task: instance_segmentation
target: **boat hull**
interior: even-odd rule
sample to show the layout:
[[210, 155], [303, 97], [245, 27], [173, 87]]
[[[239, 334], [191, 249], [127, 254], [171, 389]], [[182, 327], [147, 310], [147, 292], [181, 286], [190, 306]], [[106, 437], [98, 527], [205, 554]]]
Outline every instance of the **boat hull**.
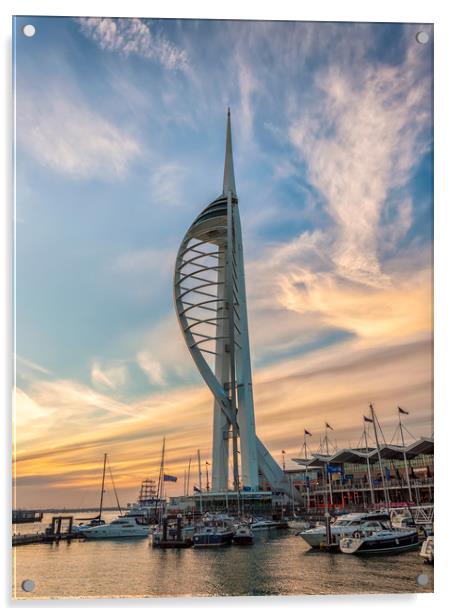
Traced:
[[396, 553], [418, 548], [419, 542], [419, 538], [416, 532], [397, 535], [393, 534], [386, 537], [381, 536], [358, 538], [343, 538], [340, 542], [340, 551], [346, 554], [367, 555]]
[[233, 533], [226, 533], [216, 534], [212, 533], [206, 534], [202, 533], [200, 534], [195, 534], [193, 537], [193, 547], [198, 548], [223, 547], [231, 544], [233, 537]]

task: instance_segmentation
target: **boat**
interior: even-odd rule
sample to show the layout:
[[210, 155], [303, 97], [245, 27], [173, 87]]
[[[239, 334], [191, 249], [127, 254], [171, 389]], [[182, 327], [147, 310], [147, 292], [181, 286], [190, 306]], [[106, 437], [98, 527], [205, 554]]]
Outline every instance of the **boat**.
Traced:
[[79, 532], [86, 539], [106, 539], [129, 538], [141, 538], [148, 537], [150, 530], [150, 526], [147, 524], [140, 523], [134, 516], [123, 515], [116, 518], [110, 522], [102, 525], [85, 528]]
[[424, 560], [424, 562], [430, 564], [434, 565], [434, 535], [429, 536], [423, 541], [420, 553], [420, 555]]
[[[85, 524], [72, 525], [72, 529], [74, 533], [79, 533], [83, 532], [83, 530], [103, 525], [107, 524], [106, 523], [103, 519], [98, 516], [97, 516], [93, 518], [88, 518], [88, 522]], [[83, 520], [83, 518], [79, 518], [79, 520]]]
[[241, 545], [248, 545], [253, 544], [254, 540], [254, 536], [252, 531], [249, 525], [242, 524], [237, 527], [233, 536], [232, 541], [234, 544]]
[[[369, 513], [354, 513], [338, 516], [330, 526], [331, 536], [332, 542], [338, 542], [341, 537], [351, 537], [355, 531], [373, 532], [381, 529], [380, 522], [385, 521], [389, 521], [389, 516], [387, 512], [371, 512]], [[327, 531], [325, 525], [320, 525], [313, 528], [296, 533], [312, 548], [319, 548], [327, 543]]]
[[428, 518], [424, 515], [420, 515], [420, 512], [415, 508], [403, 508], [391, 511], [391, 524], [393, 528], [405, 529], [410, 528], [417, 528], [420, 536], [425, 538], [432, 533], [433, 527], [433, 518]]
[[146, 478], [142, 482], [137, 500], [136, 502], [127, 504], [128, 514], [145, 519], [149, 523], [153, 522], [155, 523], [162, 517], [166, 502], [163, 498], [159, 497], [158, 492], [161, 489], [156, 486], [156, 481], [150, 478]]
[[222, 517], [209, 516], [203, 520], [203, 524], [198, 528], [195, 531], [193, 535], [193, 545], [195, 548], [208, 547], [219, 547], [231, 544], [235, 531], [230, 522]]
[[105, 490], [105, 479], [107, 459], [107, 453], [104, 453], [103, 464], [102, 480], [100, 494], [100, 498], [99, 511], [96, 517], [90, 518], [79, 518], [78, 521], [86, 522], [88, 523], [77, 525], [73, 525], [73, 533], [80, 533], [84, 530], [100, 526], [106, 524], [102, 517], [103, 509], [103, 502]]
[[[277, 528], [281, 528], [281, 520], [271, 520], [263, 518], [253, 518], [250, 523], [250, 527], [253, 532], [257, 532]], [[283, 526], [286, 527], [288, 526]]]
[[387, 527], [373, 532], [356, 531], [352, 537], [345, 537], [341, 538], [339, 544], [341, 552], [345, 554], [378, 554], [397, 553], [417, 548], [419, 543], [419, 537], [416, 529], [406, 530], [395, 529]]

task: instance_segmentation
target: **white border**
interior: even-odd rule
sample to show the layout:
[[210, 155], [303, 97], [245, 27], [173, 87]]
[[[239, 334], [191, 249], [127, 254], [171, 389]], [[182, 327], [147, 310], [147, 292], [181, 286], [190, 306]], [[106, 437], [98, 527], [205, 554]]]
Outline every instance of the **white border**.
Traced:
[[[390, 613], [409, 610], [411, 615], [424, 614], [431, 608], [438, 610], [447, 605], [450, 570], [448, 562], [451, 551], [450, 497], [451, 489], [448, 479], [451, 462], [445, 457], [450, 441], [450, 417], [452, 410], [450, 353], [452, 348], [451, 326], [452, 310], [450, 272], [452, 261], [452, 209], [451, 188], [452, 166], [448, 156], [450, 147], [452, 103], [450, 87], [452, 24], [446, 2], [439, 0], [396, 2], [392, 0], [375, 0], [371, 3], [360, 0], [323, 0], [311, 3], [285, 0], [258, 5], [237, 0], [220, 3], [195, 0], [158, 3], [132, 0], [114, 4], [103, 0], [65, 0], [18, 1], [3, 0], [0, 10], [2, 18], [0, 24], [4, 53], [0, 82], [5, 85], [2, 103], [3, 134], [7, 136], [1, 151], [3, 163], [0, 167], [4, 186], [2, 216], [2, 265], [0, 269], [2, 325], [1, 383], [4, 423], [4, 451], [11, 454], [9, 413], [11, 394], [11, 249], [12, 243], [11, 198], [11, 15], [77, 15], [175, 17], [339, 21], [378, 21], [435, 23], [435, 354], [436, 512], [435, 532], [436, 538], [435, 595], [351, 596], [171, 600], [103, 600], [35, 602], [11, 604], [9, 600], [11, 579], [10, 570], [10, 516], [8, 498], [4, 497], [1, 570], [3, 604], [20, 612], [32, 606], [39, 611], [55, 607], [64, 611], [69, 608], [82, 609], [88, 614], [97, 608], [128, 610], [132, 607], [142, 611], [161, 609], [189, 614], [206, 610], [225, 611], [257, 608], [262, 613], [274, 614], [275, 610], [296, 611], [301, 609], [323, 613], [372, 615], [391, 609]], [[6, 472], [1, 474], [3, 494], [10, 494], [9, 459], [5, 459]]]

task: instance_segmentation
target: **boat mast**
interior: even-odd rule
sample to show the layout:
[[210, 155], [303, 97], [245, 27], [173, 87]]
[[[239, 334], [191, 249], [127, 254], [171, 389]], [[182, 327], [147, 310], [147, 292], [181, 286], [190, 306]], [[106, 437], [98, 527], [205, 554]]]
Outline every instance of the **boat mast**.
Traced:
[[365, 420], [363, 418], [364, 435], [366, 450], [367, 469], [368, 473], [368, 479], [370, 488], [372, 505], [375, 505], [375, 498], [373, 488], [371, 471], [370, 466], [369, 454], [367, 437], [366, 424]]
[[202, 501], [202, 477], [201, 466], [200, 451], [199, 448], [197, 452], [198, 462], [198, 474], [199, 486], [200, 506], [200, 511], [201, 515], [203, 514]]
[[104, 453], [103, 470], [100, 501], [99, 512], [99, 520], [100, 520], [102, 516], [104, 491], [106, 467], [107, 453]]
[[374, 409], [372, 404], [370, 404], [370, 408], [372, 417], [372, 421], [374, 429], [375, 440], [376, 442], [379, 465], [383, 488], [386, 507], [389, 509], [389, 496], [387, 491], [386, 480], [384, 475], [383, 470], [380, 452], [380, 446], [379, 444], [376, 423], [376, 419]]
[[[165, 454], [165, 448], [166, 436], [163, 439], [161, 459], [160, 466], [158, 483], [157, 492], [157, 496], [155, 506], [155, 514], [157, 518], [157, 515], [159, 506], [159, 502], [161, 499], [161, 495], [163, 491], [164, 458]], [[160, 510], [161, 512], [161, 507]]]
[[407, 460], [405, 449], [405, 444], [404, 440], [403, 429], [401, 419], [401, 410], [399, 406], [398, 410], [399, 422], [399, 428], [401, 436], [401, 440], [403, 449], [403, 455], [406, 477], [410, 503], [412, 501], [412, 495], [411, 488], [410, 479]]

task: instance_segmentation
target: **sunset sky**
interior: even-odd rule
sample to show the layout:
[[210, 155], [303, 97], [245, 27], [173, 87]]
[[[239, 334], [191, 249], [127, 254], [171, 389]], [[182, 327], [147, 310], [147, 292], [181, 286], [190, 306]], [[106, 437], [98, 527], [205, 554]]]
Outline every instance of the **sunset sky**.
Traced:
[[[388, 442], [393, 438], [399, 405], [410, 413], [405, 422], [413, 437], [432, 434], [432, 223], [433, 209], [432, 102], [433, 32], [431, 26], [387, 24], [348, 24], [36, 17], [16, 19], [16, 384], [15, 429], [17, 505], [32, 507], [86, 507], [97, 503], [102, 455], [107, 451], [123, 503], [135, 498], [142, 478], [157, 475], [163, 435], [167, 438], [167, 472], [179, 476], [178, 484], [167, 484], [169, 495], [182, 491], [184, 469], [199, 447], [203, 462], [211, 458], [212, 400], [183, 343], [172, 304], [172, 276], [176, 252], [185, 232], [199, 211], [221, 193], [227, 106], [231, 107], [236, 180], [243, 231], [257, 432], [278, 461], [300, 455], [304, 427], [312, 433], [310, 451], [317, 451], [326, 420], [335, 428], [329, 435], [340, 447], [358, 444], [369, 402], [374, 403]], [[20, 27], [31, 22], [37, 27], [34, 38], [23, 37]], [[421, 46], [414, 37], [422, 28], [431, 38]]]

